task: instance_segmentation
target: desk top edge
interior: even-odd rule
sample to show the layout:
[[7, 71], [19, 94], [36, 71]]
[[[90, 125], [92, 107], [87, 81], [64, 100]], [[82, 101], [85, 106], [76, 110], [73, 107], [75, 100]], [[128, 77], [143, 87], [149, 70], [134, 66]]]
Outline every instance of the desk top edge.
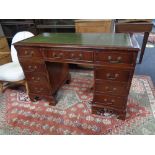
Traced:
[[[101, 49], [107, 48], [112, 49], [116, 49], [114, 48], [121, 49], [130, 49], [139, 50], [139, 48], [134, 46], [136, 44], [132, 43], [136, 41], [135, 40], [133, 41], [129, 34], [121, 33], [118, 34], [114, 33], [62, 33], [45, 33], [23, 40], [19, 42], [14, 43], [15, 46], [27, 46], [50, 47], [54, 47], [73, 48], [91, 48], [96, 49], [94, 48]], [[60, 37], [60, 38], [65, 36], [70, 37], [70, 40], [62, 42], [64, 40], [57, 40], [52, 42], [51, 40], [47, 40], [47, 38], [49, 34], [50, 36], [48, 39], [51, 39], [53, 36], [58, 38], [55, 39], [59, 39], [59, 35]], [[121, 42], [124, 38], [125, 45]], [[81, 40], [81, 36], [83, 41], [79, 40], [79, 36]], [[96, 42], [94, 43], [93, 41], [95, 40]], [[39, 41], [36, 39], [40, 39]], [[107, 40], [108, 37], [108, 42]]]

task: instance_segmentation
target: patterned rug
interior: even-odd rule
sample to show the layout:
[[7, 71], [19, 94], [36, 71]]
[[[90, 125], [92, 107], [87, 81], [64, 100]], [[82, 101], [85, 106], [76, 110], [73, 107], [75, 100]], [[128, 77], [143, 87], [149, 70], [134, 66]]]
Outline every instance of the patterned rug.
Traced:
[[71, 73], [72, 77], [72, 81], [69, 85], [65, 84], [59, 91], [57, 95], [57, 99], [58, 103], [56, 106], [49, 106], [45, 99], [37, 102], [31, 102], [28, 97], [25, 93], [23, 88], [19, 88], [15, 90], [11, 89], [7, 89], [4, 94], [0, 94], [0, 134], [45, 134], [49, 135], [62, 134], [92, 134], [94, 135], [103, 134], [155, 134], [155, 95], [154, 97], [155, 92], [150, 77], [146, 76], [134, 76], [132, 82], [132, 86], [130, 90], [130, 94], [128, 100], [127, 113], [127, 117], [125, 121], [120, 120], [113, 114], [106, 113], [102, 116], [91, 114], [91, 106], [90, 102], [92, 102], [93, 94], [90, 88], [93, 82], [93, 71], [76, 71], [72, 70]]

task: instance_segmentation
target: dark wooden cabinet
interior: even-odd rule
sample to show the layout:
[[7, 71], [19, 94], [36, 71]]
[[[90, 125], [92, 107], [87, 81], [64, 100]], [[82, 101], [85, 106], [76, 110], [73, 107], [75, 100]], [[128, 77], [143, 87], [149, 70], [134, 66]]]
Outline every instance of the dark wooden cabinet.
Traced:
[[33, 34], [37, 34], [35, 24], [35, 20], [31, 19], [0, 19], [0, 23], [2, 27], [2, 29], [6, 38], [7, 38], [8, 44], [11, 45], [12, 39], [14, 35], [18, 32], [23, 31], [29, 31], [33, 33]]
[[75, 32], [75, 27], [74, 20], [72, 19], [39, 19], [35, 20], [35, 21], [37, 32], [37, 33], [50, 32], [60, 33], [71, 32]]
[[44, 32], [56, 32], [75, 32], [75, 28], [74, 19], [0, 19], [0, 23], [5, 36], [6, 37], [9, 44], [10, 46], [13, 37], [17, 32], [24, 31], [29, 31], [36, 35], [37, 34]]
[[49, 101], [51, 105], [56, 105], [55, 95], [58, 90], [65, 82], [69, 82], [71, 77], [70, 77], [68, 65], [69, 63], [76, 64], [85, 64], [94, 66], [94, 85], [93, 89], [94, 97], [92, 103], [92, 114], [101, 114], [107, 111], [112, 112], [118, 114], [120, 119], [125, 119], [126, 113], [126, 109], [128, 96], [133, 75], [135, 67], [137, 54], [139, 50], [135, 41], [127, 34], [106, 34], [102, 33], [98, 34], [74, 34], [76, 33], [68, 34], [49, 34], [45, 33], [47, 34], [42, 34], [23, 41], [14, 44], [17, 50], [20, 62], [22, 66], [28, 83], [29, 91], [29, 95], [32, 101], [38, 99], [45, 98]]

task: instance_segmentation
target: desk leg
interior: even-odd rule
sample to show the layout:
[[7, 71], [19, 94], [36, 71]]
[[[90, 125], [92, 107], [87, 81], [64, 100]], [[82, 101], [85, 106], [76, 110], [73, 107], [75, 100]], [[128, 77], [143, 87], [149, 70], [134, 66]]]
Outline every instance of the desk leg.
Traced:
[[123, 112], [119, 113], [118, 119], [125, 120], [126, 116], [126, 111], [121, 111]]
[[71, 80], [71, 76], [69, 72], [66, 82], [66, 84], [70, 84]]
[[144, 35], [143, 42], [142, 46], [139, 60], [139, 64], [141, 64], [145, 50], [145, 49], [149, 35], [149, 32], [145, 32]]
[[49, 105], [55, 106], [56, 105], [56, 101], [54, 96], [50, 95], [51, 96], [44, 95], [40, 95], [32, 93], [31, 94], [30, 92], [29, 97], [32, 102], [35, 102], [39, 100], [44, 98], [45, 99], [49, 102]]

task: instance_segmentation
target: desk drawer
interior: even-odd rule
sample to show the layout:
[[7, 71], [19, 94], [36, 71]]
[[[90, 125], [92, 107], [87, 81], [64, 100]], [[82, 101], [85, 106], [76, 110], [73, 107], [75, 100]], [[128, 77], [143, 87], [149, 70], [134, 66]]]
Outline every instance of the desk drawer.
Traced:
[[129, 95], [128, 94], [128, 87], [127, 83], [115, 82], [104, 81], [96, 80], [95, 83], [95, 92], [105, 93], [118, 95], [123, 96]]
[[94, 96], [94, 103], [99, 105], [108, 106], [119, 108], [123, 109], [126, 105], [126, 101], [127, 97], [121, 97], [109, 95], [107, 95], [99, 93], [95, 93]]
[[51, 90], [49, 89], [50, 88], [45, 85], [39, 84], [39, 85], [32, 83], [34, 84], [30, 84], [28, 85], [29, 91], [30, 93], [41, 94], [50, 95], [51, 94]]
[[26, 81], [27, 79], [28, 83], [31, 83], [41, 85], [45, 85], [47, 87], [50, 85], [48, 81], [48, 80], [47, 76], [41, 73], [36, 73], [32, 74], [30, 73], [26, 73], [25, 77], [26, 75]]
[[98, 51], [100, 52], [95, 52], [95, 58], [94, 58], [96, 63], [107, 64], [121, 64], [134, 65], [135, 63], [136, 56], [135, 53], [131, 52], [128, 52], [128, 53], [124, 51], [125, 52], [121, 51]]
[[70, 50], [60, 50], [48, 49], [44, 49], [44, 55], [46, 58], [50, 58], [56, 60], [61, 60], [76, 61], [82, 61], [93, 62], [93, 52], [89, 51], [80, 51], [74, 50], [76, 51]]
[[111, 69], [105, 68], [99, 68], [99, 67], [95, 69], [95, 79], [111, 80], [112, 81], [128, 82], [129, 81], [132, 70], [114, 69], [116, 68], [113, 69], [109, 68]]
[[25, 58], [24, 60], [20, 59], [20, 62], [25, 72], [45, 72], [46, 71], [46, 67], [44, 63], [45, 62], [41, 62], [40, 60], [38, 61], [34, 61], [36, 60], [32, 61], [31, 62], [28, 58], [27, 61]]
[[21, 57], [29, 57], [27, 58], [36, 57], [42, 57], [42, 50], [41, 52], [40, 48], [36, 48], [26, 47], [20, 47], [16, 50], [18, 51], [18, 56]]

